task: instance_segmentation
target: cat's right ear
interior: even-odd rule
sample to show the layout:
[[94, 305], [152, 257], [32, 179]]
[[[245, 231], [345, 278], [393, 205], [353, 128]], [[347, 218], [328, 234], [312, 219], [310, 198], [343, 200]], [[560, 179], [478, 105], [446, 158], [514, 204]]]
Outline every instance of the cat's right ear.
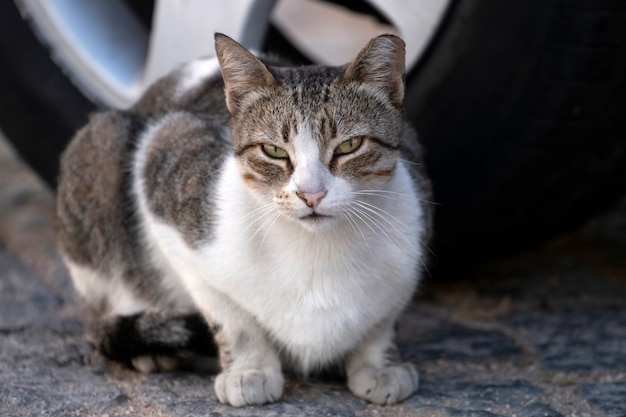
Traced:
[[221, 33], [215, 33], [215, 48], [225, 85], [226, 102], [228, 109], [231, 114], [235, 114], [240, 107], [242, 101], [246, 95], [258, 88], [270, 86], [276, 83], [275, 79], [263, 62], [262, 62], [245, 48], [231, 38]]

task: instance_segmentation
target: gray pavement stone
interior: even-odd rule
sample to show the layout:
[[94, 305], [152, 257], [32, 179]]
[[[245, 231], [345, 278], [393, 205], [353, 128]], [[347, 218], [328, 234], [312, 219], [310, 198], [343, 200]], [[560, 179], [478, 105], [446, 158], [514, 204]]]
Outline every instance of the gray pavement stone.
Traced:
[[498, 330], [473, 328], [421, 308], [418, 302], [417, 306], [411, 306], [405, 314], [405, 320], [399, 323], [398, 332], [400, 346], [406, 360], [414, 360], [420, 363], [439, 360], [439, 359], [456, 360], [482, 359], [492, 357], [507, 355], [516, 355], [521, 353], [520, 347], [511, 339]]
[[547, 368], [571, 371], [585, 371], [606, 369], [626, 371], [626, 307], [608, 306], [606, 307], [590, 307], [524, 312], [501, 318], [509, 326], [527, 338], [537, 356]]
[[550, 416], [559, 416], [559, 413], [541, 400], [545, 390], [528, 381], [515, 379], [486, 382], [477, 381], [470, 375], [463, 373], [458, 375], [445, 378], [436, 377], [424, 386], [420, 394], [409, 399], [408, 404], [414, 408], [418, 415], [427, 415], [428, 410], [440, 410], [451, 416], [462, 416], [466, 415], [487, 416], [532, 416], [539, 412], [546, 412]]
[[581, 388], [583, 395], [592, 405], [600, 409], [606, 417], [622, 417], [626, 416], [626, 383], [623, 382], [619, 383], [610, 383], [588, 384], [582, 385]]

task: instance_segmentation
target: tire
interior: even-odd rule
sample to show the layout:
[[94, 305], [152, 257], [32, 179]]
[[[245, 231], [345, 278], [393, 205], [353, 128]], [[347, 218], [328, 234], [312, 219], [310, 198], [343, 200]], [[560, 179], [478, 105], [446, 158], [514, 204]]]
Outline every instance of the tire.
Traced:
[[14, 147], [20, 155], [48, 184], [54, 187], [58, 173], [59, 156], [76, 130], [87, 122], [88, 115], [96, 106], [79, 91], [52, 60], [49, 51], [43, 46], [23, 19], [13, 1], [0, 1], [0, 33], [4, 34], [0, 39], [0, 128], [11, 141]]
[[[527, 1], [487, 2], [479, 0], [455, 1], [425, 57], [407, 78], [406, 113], [415, 124], [426, 148], [426, 164], [433, 182], [437, 205], [433, 261], [440, 266], [462, 266], [534, 244], [574, 226], [615, 202], [626, 189], [625, 91], [626, 73], [626, 5], [618, 0]], [[0, 30], [13, 35], [0, 38], [0, 125], [26, 161], [51, 185], [55, 184], [58, 156], [74, 131], [84, 124], [94, 105], [80, 93], [51, 60], [48, 53], [21, 18], [13, 2], [0, 2]]]
[[619, 0], [527, 1], [486, 2], [479, 0], [457, 1], [443, 30], [420, 68], [410, 78], [406, 105], [425, 146], [427, 168], [432, 179], [437, 206], [434, 249], [439, 265], [461, 267], [476, 260], [508, 253], [542, 241], [579, 224], [593, 214], [607, 208], [623, 195], [626, 188], [626, 4]]

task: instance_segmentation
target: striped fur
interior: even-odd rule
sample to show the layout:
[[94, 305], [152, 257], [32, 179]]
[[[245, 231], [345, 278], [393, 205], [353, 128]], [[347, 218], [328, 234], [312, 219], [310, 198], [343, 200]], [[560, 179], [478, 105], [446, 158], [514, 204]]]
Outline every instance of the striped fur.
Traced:
[[214, 382], [218, 400], [236, 406], [277, 401], [282, 395], [284, 365], [305, 374], [342, 363], [352, 392], [375, 403], [399, 402], [417, 389], [418, 377], [413, 365], [400, 363], [393, 340], [393, 324], [418, 285], [430, 229], [429, 184], [422, 170], [420, 149], [414, 131], [404, 122], [401, 104], [404, 92], [404, 42], [390, 34], [373, 39], [350, 64], [341, 67], [268, 65], [228, 37], [217, 34], [216, 41], [217, 60], [192, 62], [155, 83], [130, 110], [97, 113], [75, 137], [62, 157], [57, 209], [60, 246], [76, 287], [95, 312], [94, 333], [101, 351], [116, 360], [126, 361], [142, 371], [167, 370], [201, 354], [213, 355], [217, 344], [221, 371]]

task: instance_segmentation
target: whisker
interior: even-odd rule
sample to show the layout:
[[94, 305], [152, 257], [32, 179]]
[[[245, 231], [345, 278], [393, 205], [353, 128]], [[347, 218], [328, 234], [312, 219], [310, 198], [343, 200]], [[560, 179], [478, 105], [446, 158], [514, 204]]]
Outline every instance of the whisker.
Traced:
[[399, 234], [400, 234], [409, 245], [413, 245], [406, 235], [407, 229], [403, 222], [398, 219], [386, 211], [381, 208], [376, 206], [359, 200], [355, 200], [355, 204], [356, 204], [363, 209], [366, 210], [379, 218], [388, 224]]
[[[371, 212], [387, 222], [389, 224], [397, 231], [412, 248], [414, 248], [413, 244], [408, 238], [402, 231], [398, 229], [398, 225], [399, 225], [404, 227], [405, 230], [404, 224], [388, 213], [384, 210], [380, 208], [361, 201], [356, 201], [362, 208], [371, 211]], [[425, 261], [424, 262], [424, 257], [418, 254], [418, 259], [424, 269], [430, 278], [432, 276]], [[420, 245], [427, 249], [434, 256], [436, 256], [432, 250], [418, 237], [418, 241]], [[399, 224], [397, 225], [393, 223], [388, 219], [381, 214], [384, 213], [389, 216], [393, 219]], [[398, 248], [399, 248], [395, 241], [390, 239], [394, 244]], [[372, 207], [371, 208], [361, 205], [362, 204], [368, 205]]]
[[370, 247], [369, 244], [368, 240], [356, 220], [352, 218], [351, 214], [354, 214], [349, 211], [345, 210], [341, 213], [346, 220], [350, 225], [352, 229], [360, 234], [370, 253], [372, 252]]
[[423, 241], [420, 239], [418, 239], [420, 244], [425, 248], [429, 251], [428, 252], [436, 258], [438, 257], [436, 253]]
[[432, 275], [425, 261], [424, 260], [423, 256], [418, 256], [418, 259], [422, 266], [424, 270], [428, 275], [429, 278], [432, 279]]
[[[400, 249], [396, 242], [387, 232], [382, 226], [384, 226], [378, 220], [370, 215], [365, 211], [359, 208], [353, 207], [353, 209], [360, 213], [363, 217], [373, 224], [378, 230], [383, 235], [399, 249]], [[376, 232], [366, 221], [366, 225], [372, 230], [372, 232], [378, 235], [380, 233]]]
[[398, 161], [411, 165], [418, 166], [423, 166], [423, 164], [421, 163], [416, 162], [412, 161], [406, 159], [398, 158]]
[[[270, 215], [270, 219], [275, 211], [275, 208], [270, 204], [265, 206], [264, 206], [254, 210], [253, 213], [248, 214], [243, 220], [245, 220], [255, 215], [259, 215], [253, 220], [239, 233], [238, 237], [242, 237], [250, 228], [259, 222], [265, 219]], [[249, 240], [250, 240], [258, 233], [259, 229], [251, 236]], [[259, 228], [262, 227], [263, 223]]]
[[206, 174], [205, 173], [205, 178], [208, 178], [224, 170], [225, 168], [225, 166], [223, 166], [213, 171]]
[[383, 193], [394, 194], [407, 195], [407, 193], [392, 190], [378, 189], [364, 189], [358, 191], [374, 192]]
[[352, 192], [351, 194], [355, 196], [372, 196], [384, 198], [389, 199], [395, 201], [399, 200], [399, 196], [393, 195], [384, 194], [375, 192]]
[[[405, 231], [407, 230], [403, 223], [398, 219], [386, 211], [381, 208], [371, 204], [358, 200], [356, 200], [355, 203], [368, 210], [375, 214], [386, 222], [392, 227], [399, 233], [400, 233], [405, 241], [412, 246], [412, 242], [408, 238], [398, 226], [402, 226]], [[418, 238], [419, 243], [434, 256], [436, 257], [436, 255], [428, 245]], [[393, 219], [396, 223], [391, 222], [389, 218]]]
[[257, 234], [267, 225], [271, 222], [274, 221], [275, 217], [279, 215], [278, 211], [273, 210], [268, 213], [267, 213], [262, 217], [267, 217], [269, 213], [269, 218], [265, 219], [262, 224], [260, 224], [256, 231], [250, 237], [248, 241], [252, 241]]
[[[392, 196], [407, 196], [409, 193], [403, 193], [394, 191], [386, 190], [361, 190], [357, 191], [352, 191], [352, 195], [358, 195], [379, 196], [380, 197], [392, 199], [391, 195]], [[424, 203], [438, 206], [443, 204], [429, 200], [423, 199], [418, 197], [417, 200]]]
[[362, 212], [354, 207], [351, 207], [347, 210], [370, 229], [373, 234], [377, 235], [377, 233], [370, 225], [366, 220], [366, 218]]
[[405, 193], [396, 191], [387, 190], [375, 189], [365, 189], [363, 190], [359, 190], [352, 193], [356, 194], [360, 194], [363, 193], [378, 195], [386, 195], [384, 194], [394, 195], [405, 196], [409, 193]]
[[270, 211], [274, 209], [274, 205], [271, 203], [269, 203], [262, 206], [260, 206], [256, 208], [243, 217], [241, 220], [245, 221], [250, 218], [259, 214], [260, 213]]
[[280, 212], [276, 211], [271, 218], [272, 220], [270, 224], [268, 226], [259, 245], [258, 251], [258, 255], [262, 254], [261, 253], [262, 247], [264, 243], [266, 238], [268, 235], [271, 228], [273, 227], [277, 220], [282, 219], [282, 216], [280, 216]]

